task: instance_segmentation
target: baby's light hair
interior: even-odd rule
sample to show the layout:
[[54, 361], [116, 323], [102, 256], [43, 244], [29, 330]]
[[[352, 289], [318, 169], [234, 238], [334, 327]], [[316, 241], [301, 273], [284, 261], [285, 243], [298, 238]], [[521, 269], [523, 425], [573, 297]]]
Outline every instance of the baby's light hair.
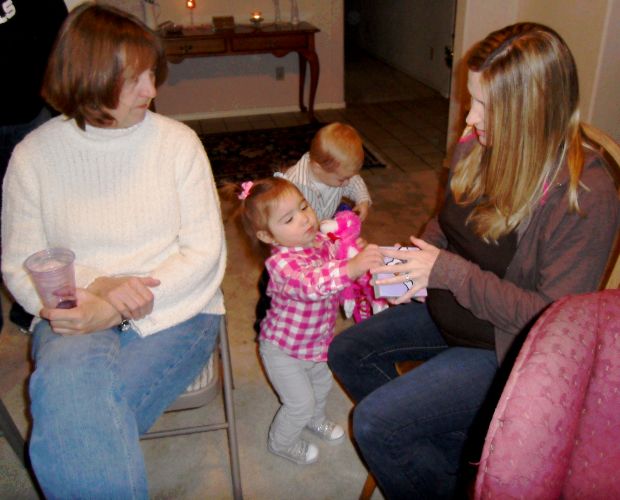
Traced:
[[312, 140], [310, 148], [310, 159], [316, 163], [327, 172], [333, 172], [341, 166], [346, 164], [352, 170], [359, 171], [364, 161], [364, 157], [363, 142], [358, 132], [352, 126], [338, 122], [334, 122], [321, 128], [315, 135]]

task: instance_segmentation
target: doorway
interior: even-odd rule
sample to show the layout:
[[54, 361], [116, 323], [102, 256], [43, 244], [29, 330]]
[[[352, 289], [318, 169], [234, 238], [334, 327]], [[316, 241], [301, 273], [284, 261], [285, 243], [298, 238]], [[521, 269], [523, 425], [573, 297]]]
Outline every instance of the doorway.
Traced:
[[349, 104], [361, 102], [383, 102], [401, 100], [414, 100], [439, 94], [445, 98], [449, 97], [451, 66], [450, 56], [452, 51], [456, 0], [392, 0], [387, 7], [385, 2], [378, 2], [371, 0], [345, 0], [345, 101]]

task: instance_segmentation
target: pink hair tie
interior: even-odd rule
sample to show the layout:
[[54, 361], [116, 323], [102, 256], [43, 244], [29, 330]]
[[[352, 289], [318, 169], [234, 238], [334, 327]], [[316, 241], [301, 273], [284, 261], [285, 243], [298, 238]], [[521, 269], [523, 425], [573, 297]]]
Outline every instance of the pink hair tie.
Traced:
[[251, 189], [253, 186], [253, 182], [251, 181], [246, 181], [241, 184], [242, 190], [238, 197], [241, 200], [245, 200], [249, 194]]

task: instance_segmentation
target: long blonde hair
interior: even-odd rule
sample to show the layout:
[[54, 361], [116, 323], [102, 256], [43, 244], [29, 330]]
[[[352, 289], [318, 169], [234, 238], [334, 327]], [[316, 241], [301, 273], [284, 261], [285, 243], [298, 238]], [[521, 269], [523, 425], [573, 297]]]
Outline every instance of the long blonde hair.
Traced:
[[532, 23], [518, 23], [494, 32], [473, 47], [467, 60], [468, 70], [480, 73], [481, 85], [487, 96], [485, 111], [485, 127], [487, 135], [487, 147], [476, 144], [471, 152], [456, 165], [450, 186], [456, 201], [461, 204], [478, 203], [469, 217], [475, 232], [487, 241], [494, 241], [515, 229], [530, 213], [556, 179], [562, 165], [566, 162], [569, 170], [569, 205], [571, 210], [579, 211], [577, 192], [583, 166], [582, 138], [579, 125], [579, 93], [576, 66], [571, 52], [561, 37], [549, 27]]

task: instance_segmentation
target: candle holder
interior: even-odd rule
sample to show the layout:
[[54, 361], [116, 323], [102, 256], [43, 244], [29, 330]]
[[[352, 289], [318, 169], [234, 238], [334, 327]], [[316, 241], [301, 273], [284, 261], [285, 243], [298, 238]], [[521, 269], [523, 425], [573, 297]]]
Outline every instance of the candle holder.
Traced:
[[275, 25], [279, 25], [283, 24], [281, 13], [279, 0], [273, 0], [274, 6], [274, 23]]
[[142, 0], [143, 19], [145, 24], [151, 29], [155, 31], [158, 29], [158, 24], [157, 20], [158, 16], [158, 9], [159, 5], [153, 0]]
[[193, 12], [196, 6], [196, 0], [186, 0], [185, 5], [186, 3], [186, 7], [189, 11], [190, 19], [190, 26], [194, 27], [194, 12]]
[[250, 17], [250, 21], [255, 27], [259, 27], [264, 18], [261, 11], [253, 11]]
[[291, 23], [294, 27], [295, 26], [299, 25], [300, 22], [299, 17], [299, 9], [298, 5], [297, 0], [291, 0]]

